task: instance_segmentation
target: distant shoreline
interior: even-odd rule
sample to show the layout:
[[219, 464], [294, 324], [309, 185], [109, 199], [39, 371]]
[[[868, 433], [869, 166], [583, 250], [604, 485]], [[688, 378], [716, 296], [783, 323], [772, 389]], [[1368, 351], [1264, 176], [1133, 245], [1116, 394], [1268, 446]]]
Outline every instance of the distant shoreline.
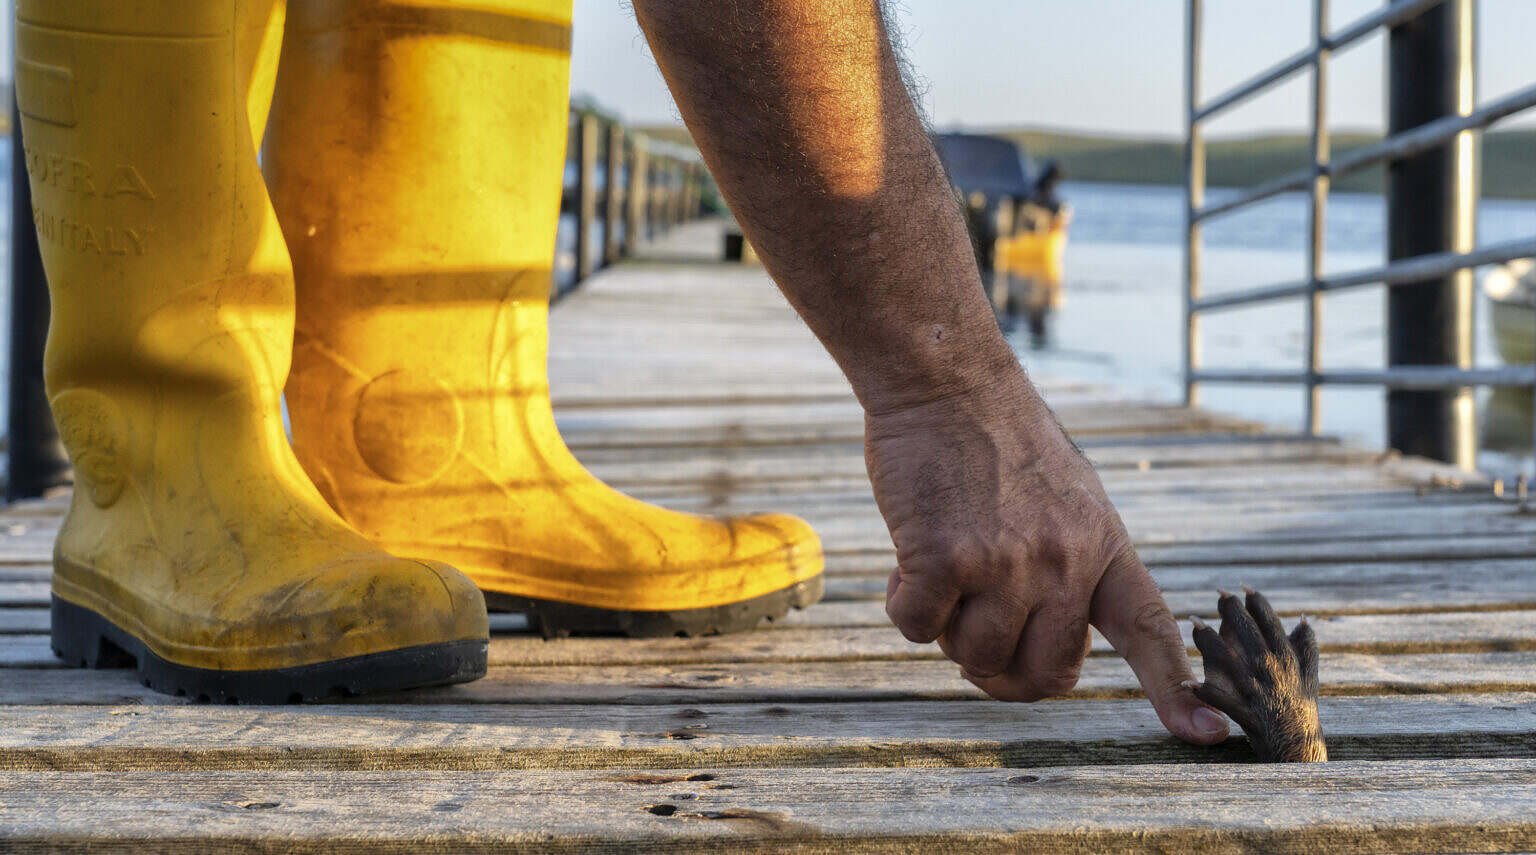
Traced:
[[[1180, 187], [1184, 181], [1184, 149], [1182, 140], [1144, 139], [1025, 128], [979, 128], [972, 131], [1017, 141], [1033, 158], [1057, 160], [1070, 180]], [[1207, 180], [1211, 187], [1249, 187], [1305, 167], [1309, 160], [1310, 138], [1299, 134], [1273, 134], [1233, 140], [1208, 141]], [[1487, 131], [1482, 137], [1482, 189], [1484, 198], [1536, 199], [1536, 128]], [[1345, 192], [1382, 193], [1385, 187], [1384, 167], [1376, 166], [1343, 177], [1334, 183], [1334, 189]], [[1378, 136], [1358, 132], [1337, 134], [1332, 138], [1335, 156], [1378, 140]], [[643, 133], [684, 145], [693, 145], [687, 130], [679, 126], [639, 127]]]

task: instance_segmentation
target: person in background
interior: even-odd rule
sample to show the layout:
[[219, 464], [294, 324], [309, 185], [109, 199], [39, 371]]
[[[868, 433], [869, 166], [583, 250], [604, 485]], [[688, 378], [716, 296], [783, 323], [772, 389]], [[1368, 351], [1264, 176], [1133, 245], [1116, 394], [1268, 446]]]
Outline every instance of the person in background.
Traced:
[[1030, 330], [1032, 345], [1038, 349], [1048, 343], [1048, 317], [1061, 307], [1065, 244], [1071, 217], [1071, 208], [1059, 198], [1057, 188], [1064, 174], [1056, 161], [1048, 161], [1042, 169], [1030, 195], [1019, 207], [1020, 238], [1017, 242], [1019, 258], [1018, 265], [1025, 280], [1023, 306]]

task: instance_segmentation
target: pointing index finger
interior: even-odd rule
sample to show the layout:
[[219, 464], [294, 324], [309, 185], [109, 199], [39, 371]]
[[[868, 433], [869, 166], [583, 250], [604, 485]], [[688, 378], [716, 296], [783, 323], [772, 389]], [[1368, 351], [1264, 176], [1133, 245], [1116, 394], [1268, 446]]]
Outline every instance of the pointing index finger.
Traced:
[[1182, 739], [1199, 744], [1212, 744], [1227, 737], [1225, 720], [1198, 700], [1185, 684], [1193, 679], [1188, 656], [1177, 624], [1152, 577], [1128, 544], [1109, 566], [1097, 585], [1091, 604], [1090, 619], [1131, 666], [1165, 728]]

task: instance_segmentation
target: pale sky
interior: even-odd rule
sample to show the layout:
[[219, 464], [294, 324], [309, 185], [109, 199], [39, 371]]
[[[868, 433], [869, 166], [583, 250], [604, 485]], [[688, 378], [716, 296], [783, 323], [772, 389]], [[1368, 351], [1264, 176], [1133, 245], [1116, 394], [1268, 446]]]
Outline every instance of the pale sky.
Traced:
[[[937, 126], [1027, 125], [1123, 134], [1182, 135], [1184, 0], [890, 0], [905, 39], [907, 54], [924, 86], [924, 108]], [[576, 0], [572, 92], [590, 94], [632, 123], [649, 124], [681, 121], [625, 0]], [[1205, 93], [1211, 96], [1304, 47], [1310, 39], [1311, 0], [1207, 0]], [[1536, 43], [1536, 0], [1479, 0], [1479, 100], [1487, 100], [1536, 82], [1531, 44]], [[1374, 36], [1334, 59], [1330, 119], [1339, 127], [1378, 129], [1383, 125], [1383, 37]], [[1212, 124], [1213, 135], [1304, 129], [1309, 88], [1305, 74]], [[1333, 26], [1339, 27], [1374, 9], [1386, 0], [1332, 0]], [[10, 69], [9, 40], [0, 43], [0, 68]], [[1521, 125], [1536, 125], [1536, 115], [1515, 120]]]
[[[1182, 135], [1184, 0], [893, 0], [912, 64], [927, 88], [924, 107], [937, 126], [1031, 125], [1127, 134]], [[589, 93], [631, 122], [646, 124], [679, 121], [674, 106], [624, 0], [575, 0], [573, 92]], [[1207, 0], [1205, 90], [1209, 96], [1300, 50], [1311, 40], [1311, 0]], [[1536, 82], [1531, 46], [1536, 40], [1536, 0], [1479, 0], [1480, 101]], [[1379, 129], [1383, 124], [1383, 37], [1362, 42], [1333, 61], [1331, 120], [1340, 127]], [[1212, 125], [1214, 135], [1304, 128], [1310, 87], [1304, 75]], [[1339, 27], [1380, 6], [1384, 0], [1332, 0], [1333, 26]]]

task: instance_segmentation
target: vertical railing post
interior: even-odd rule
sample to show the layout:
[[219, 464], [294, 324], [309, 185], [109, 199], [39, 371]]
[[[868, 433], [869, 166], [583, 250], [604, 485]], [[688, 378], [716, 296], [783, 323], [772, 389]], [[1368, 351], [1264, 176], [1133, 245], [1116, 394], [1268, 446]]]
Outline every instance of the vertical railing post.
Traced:
[[645, 238], [646, 220], [645, 200], [648, 189], [647, 176], [650, 168], [646, 137], [637, 134], [632, 137], [632, 144], [628, 190], [626, 195], [625, 250], [626, 255], [633, 255]]
[[699, 182], [699, 170], [696, 163], [688, 163], [686, 170], [684, 184], [683, 213], [684, 222], [691, 221], [697, 217]]
[[[1449, 115], [1465, 115], [1474, 108], [1474, 0], [1446, 0], [1415, 18], [1391, 29], [1389, 41], [1388, 134], [1396, 134]], [[1389, 163], [1387, 189], [1389, 261], [1446, 251], [1465, 252], [1474, 248], [1477, 186], [1475, 134], [1468, 130], [1443, 147]], [[1430, 282], [1387, 290], [1387, 366], [1444, 365], [1471, 368], [1473, 352], [1473, 270], [1467, 270]], [[1475, 466], [1476, 444], [1473, 390], [1465, 387], [1447, 391], [1389, 390], [1387, 394], [1387, 435], [1389, 447], [1407, 453], [1446, 461], [1466, 470]]]
[[598, 133], [598, 120], [595, 114], [584, 111], [578, 121], [578, 175], [577, 204], [576, 279], [578, 283], [588, 278], [593, 272], [593, 240], [592, 229], [596, 214], [596, 172]]
[[1184, 319], [1185, 323], [1184, 362], [1185, 404], [1192, 407], [1198, 405], [1198, 387], [1193, 374], [1199, 369], [1199, 319], [1194, 307], [1201, 289], [1201, 227], [1195, 216], [1204, 203], [1206, 159], [1203, 132], [1199, 115], [1203, 0], [1187, 0], [1185, 92], [1187, 122], [1186, 157], [1186, 223]]
[[684, 220], [684, 211], [687, 164], [682, 161], [678, 161], [674, 169], [673, 196], [673, 224], [681, 224]]
[[11, 272], [6, 500], [11, 501], [43, 495], [47, 490], [70, 483], [70, 467], [52, 418], [43, 375], [44, 348], [50, 313], [50, 301], [35, 230], [19, 112], [13, 101], [11, 142]]
[[1321, 433], [1321, 390], [1318, 380], [1321, 369], [1322, 334], [1321, 317], [1323, 295], [1319, 287], [1323, 276], [1326, 241], [1326, 214], [1330, 188], [1330, 177], [1326, 169], [1331, 156], [1330, 132], [1327, 120], [1328, 71], [1331, 52], [1326, 46], [1329, 12], [1329, 0], [1314, 0], [1313, 14], [1312, 123], [1311, 149], [1314, 171], [1309, 212], [1308, 265], [1309, 295], [1306, 307], [1305, 326], [1306, 371], [1307, 375], [1304, 406], [1304, 432], [1311, 437]]
[[665, 211], [665, 218], [669, 228], [676, 226], [680, 220], [679, 209], [681, 174], [681, 163], [673, 159], [669, 164], [666, 179], [666, 186], [664, 199]]
[[663, 225], [660, 221], [658, 208], [656, 201], [658, 192], [657, 187], [658, 178], [663, 167], [663, 159], [659, 156], [651, 159], [646, 172], [644, 208], [646, 225], [646, 237], [653, 240], [660, 235], [663, 230]]
[[610, 122], [607, 129], [606, 142], [606, 174], [604, 200], [602, 253], [602, 261], [605, 266], [615, 263], [619, 259], [621, 242], [618, 236], [618, 230], [622, 217], [622, 202], [623, 186], [621, 182], [625, 136], [623, 127], [617, 122]]

